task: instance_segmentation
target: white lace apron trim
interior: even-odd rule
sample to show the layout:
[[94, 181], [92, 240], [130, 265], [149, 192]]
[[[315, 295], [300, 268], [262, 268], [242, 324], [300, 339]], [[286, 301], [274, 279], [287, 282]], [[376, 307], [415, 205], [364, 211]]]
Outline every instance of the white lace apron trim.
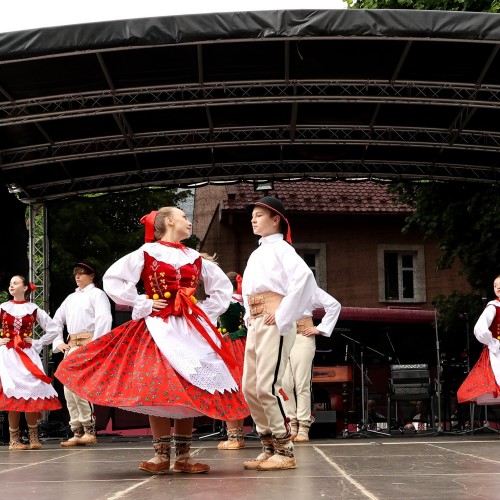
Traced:
[[[161, 318], [153, 317], [146, 318], [146, 324], [153, 338], [159, 349], [172, 366], [182, 377], [195, 386], [214, 394], [216, 390], [221, 393], [225, 391], [238, 391], [238, 386], [224, 362], [198, 333], [191, 330], [183, 317], [170, 316], [166, 324]], [[201, 323], [218, 346], [219, 342], [204, 320], [200, 319]]]

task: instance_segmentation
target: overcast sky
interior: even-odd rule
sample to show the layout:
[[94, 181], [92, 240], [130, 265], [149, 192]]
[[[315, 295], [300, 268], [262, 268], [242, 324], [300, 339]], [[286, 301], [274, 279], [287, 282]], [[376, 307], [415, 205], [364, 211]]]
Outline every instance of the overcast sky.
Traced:
[[212, 12], [220, 12], [298, 9], [344, 9], [347, 5], [341, 0], [177, 0], [88, 0], [77, 2], [70, 0], [3, 0], [0, 12], [0, 33], [50, 26], [56, 26], [112, 20]]

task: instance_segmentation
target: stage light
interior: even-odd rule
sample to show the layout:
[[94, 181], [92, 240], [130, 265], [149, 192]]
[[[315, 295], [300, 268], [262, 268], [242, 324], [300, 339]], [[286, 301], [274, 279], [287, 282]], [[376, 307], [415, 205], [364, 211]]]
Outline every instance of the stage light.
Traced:
[[21, 192], [22, 192], [22, 188], [17, 185], [18, 184], [12, 183], [11, 184], [7, 184], [8, 192], [12, 194], [17, 194]]
[[273, 190], [274, 188], [273, 181], [263, 180], [254, 180], [254, 191], [258, 192], [262, 191], [266, 191]]

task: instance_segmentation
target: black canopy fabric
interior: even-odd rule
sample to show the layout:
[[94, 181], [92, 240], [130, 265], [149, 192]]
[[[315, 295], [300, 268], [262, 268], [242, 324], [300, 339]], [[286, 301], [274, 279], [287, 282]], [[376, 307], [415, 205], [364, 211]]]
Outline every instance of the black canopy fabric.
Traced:
[[0, 34], [0, 180], [27, 202], [48, 200], [77, 194], [155, 185], [187, 186], [210, 182], [238, 182], [242, 180], [315, 178], [320, 179], [368, 178], [393, 179], [435, 179], [498, 182], [500, 139], [500, 14], [432, 11], [350, 10], [314, 11], [301, 10], [212, 14], [117, 21]]

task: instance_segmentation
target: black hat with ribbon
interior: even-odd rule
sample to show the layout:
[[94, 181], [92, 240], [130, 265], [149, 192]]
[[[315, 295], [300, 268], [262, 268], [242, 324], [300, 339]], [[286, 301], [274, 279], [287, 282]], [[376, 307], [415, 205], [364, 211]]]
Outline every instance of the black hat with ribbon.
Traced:
[[286, 241], [291, 244], [292, 242], [290, 225], [286, 216], [284, 207], [282, 203], [279, 199], [272, 196], [266, 196], [255, 202], [248, 205], [247, 208], [250, 212], [253, 210], [256, 205], [264, 207], [270, 210], [280, 216], [284, 231]]
[[99, 281], [98, 276], [98, 274], [94, 266], [84, 262], [79, 262], [74, 264], [73, 263], [72, 269], [78, 268], [82, 268], [89, 272], [87, 273], [90, 274], [94, 274], [94, 278], [93, 280], [95, 284]]

